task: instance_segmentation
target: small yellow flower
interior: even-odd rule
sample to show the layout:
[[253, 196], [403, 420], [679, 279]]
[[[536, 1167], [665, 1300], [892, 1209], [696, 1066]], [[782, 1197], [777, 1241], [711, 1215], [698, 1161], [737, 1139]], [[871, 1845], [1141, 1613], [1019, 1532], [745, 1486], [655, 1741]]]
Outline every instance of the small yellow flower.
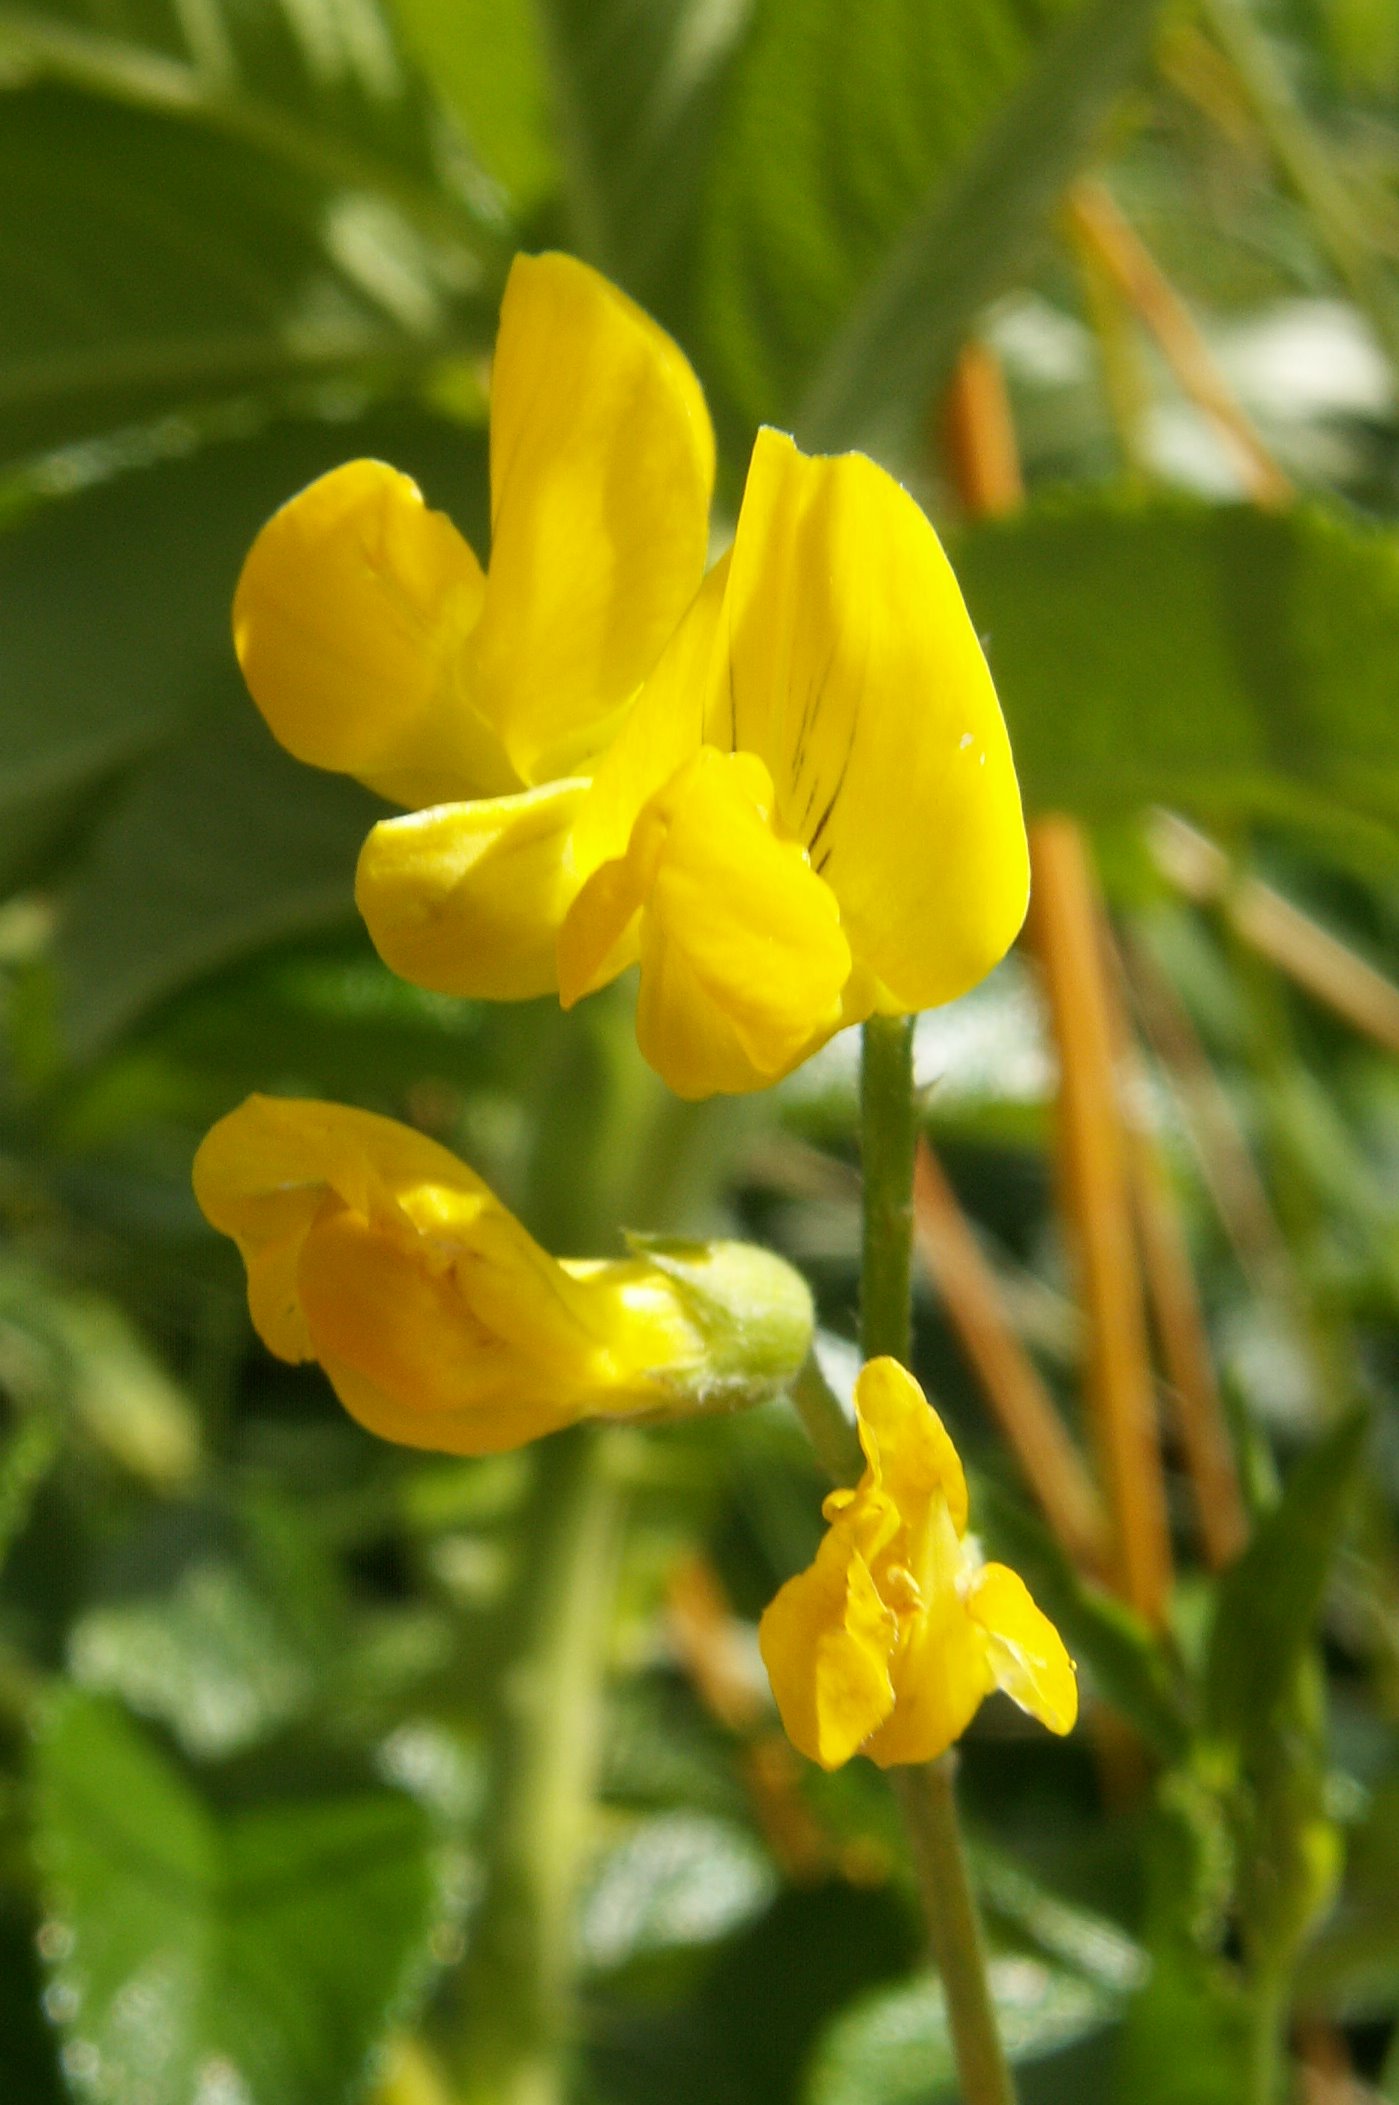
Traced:
[[916, 1382], [895, 1361], [883, 1357], [865, 1365], [856, 1384], [856, 1409], [867, 1467], [858, 1488], [833, 1491], [822, 1509], [830, 1525], [813, 1565], [782, 1588], [761, 1618], [759, 1643], [785, 1729], [797, 1748], [829, 1771], [861, 1751], [882, 1767], [932, 1760], [961, 1736], [986, 1695], [998, 1687], [1055, 1733], [1068, 1733], [1077, 1715], [1077, 1679], [1062, 1641], [1014, 1571], [981, 1561], [966, 1534], [968, 1505], [965, 1478], [952, 1441]]
[[268, 1348], [284, 1361], [318, 1360], [347, 1410], [372, 1433], [403, 1444], [462, 1455], [509, 1449], [583, 1418], [685, 1415], [752, 1402], [781, 1388], [796, 1374], [809, 1346], [813, 1314], [806, 1287], [782, 1260], [742, 1244], [642, 1245], [626, 1260], [554, 1260], [464, 1164], [428, 1137], [384, 1117], [330, 1103], [254, 1096], [214, 1126], [197, 1152], [195, 1193], [210, 1223], [235, 1239], [245, 1260], [252, 1321]]

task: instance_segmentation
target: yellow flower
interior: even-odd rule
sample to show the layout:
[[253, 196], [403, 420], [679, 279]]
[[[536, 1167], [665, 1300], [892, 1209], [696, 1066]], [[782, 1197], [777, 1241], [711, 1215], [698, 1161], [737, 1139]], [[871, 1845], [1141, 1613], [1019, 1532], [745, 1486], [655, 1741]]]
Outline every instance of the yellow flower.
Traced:
[[759, 1644], [785, 1729], [799, 1750], [828, 1770], [861, 1751], [882, 1767], [932, 1760], [962, 1735], [985, 1696], [998, 1687], [1055, 1733], [1068, 1733], [1077, 1717], [1076, 1672], [1056, 1631], [1010, 1568], [981, 1562], [966, 1534], [968, 1505], [965, 1478], [952, 1441], [916, 1382], [893, 1359], [868, 1362], [856, 1383], [856, 1409], [867, 1467], [858, 1488], [833, 1491], [823, 1509], [830, 1526], [811, 1568], [785, 1584], [761, 1618]]
[[463, 1162], [417, 1131], [368, 1112], [324, 1102], [254, 1096], [212, 1128], [195, 1156], [194, 1191], [209, 1221], [236, 1241], [246, 1262], [251, 1319], [268, 1348], [284, 1361], [318, 1360], [347, 1410], [374, 1434], [407, 1445], [466, 1455], [509, 1449], [583, 1418], [667, 1416], [750, 1403], [783, 1387], [798, 1370], [809, 1346], [813, 1313], [805, 1285], [781, 1260], [742, 1244], [648, 1244], [615, 1261], [553, 1260]]
[[787, 1073], [841, 1026], [875, 1012], [908, 1013], [955, 998], [987, 973], [1015, 937], [1028, 901], [1028, 858], [1014, 766], [991, 679], [952, 572], [933, 530], [911, 497], [862, 455], [807, 458], [784, 435], [764, 429], [755, 444], [733, 550], [712, 571], [585, 786], [576, 779], [483, 805], [450, 805], [376, 826], [361, 856], [356, 895], [376, 946], [395, 971], [435, 991], [480, 996], [497, 992], [511, 944], [530, 957], [568, 1005], [639, 961], [638, 1040], [647, 1059], [682, 1097], [759, 1089]]
[[732, 552], [703, 578], [714, 444], [700, 388], [675, 344], [638, 309], [584, 264], [556, 254], [515, 260], [505, 294], [492, 380], [490, 570], [405, 477], [375, 461], [350, 462], [290, 501], [258, 535], [235, 596], [235, 641], [249, 687], [278, 739], [303, 760], [349, 772], [411, 810], [374, 828], [360, 859], [355, 894], [376, 946], [390, 967], [418, 985], [462, 997], [515, 1000], [557, 990], [567, 1005], [639, 963], [638, 1036], [647, 1059], [685, 1097], [763, 1088], [798, 1064], [843, 1023], [944, 1003], [981, 979], [1013, 940], [1027, 905], [1028, 861], [1014, 766], [986, 663], [937, 536], [912, 498], [864, 456], [808, 458], [775, 430], [758, 434]]

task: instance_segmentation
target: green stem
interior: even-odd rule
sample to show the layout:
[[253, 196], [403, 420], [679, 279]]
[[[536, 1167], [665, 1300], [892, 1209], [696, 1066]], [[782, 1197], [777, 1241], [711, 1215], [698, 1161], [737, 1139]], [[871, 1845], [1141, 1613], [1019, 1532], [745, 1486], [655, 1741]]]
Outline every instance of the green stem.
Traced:
[[[469, 1955], [464, 2105], [562, 2105], [570, 2089], [574, 1904], [579, 1869], [588, 1845], [602, 1715], [606, 1654], [623, 1523], [625, 1479], [617, 1448], [628, 1436], [608, 1428], [582, 1427], [550, 1437], [533, 1448], [534, 1482], [519, 1524], [520, 1566], [502, 1618], [501, 1691], [495, 1718], [484, 1887]], [[604, 1250], [621, 1224], [659, 1231], [689, 1229], [706, 1210], [728, 1157], [719, 1110], [678, 1104], [640, 1062], [629, 1011], [604, 997], [558, 1027], [525, 1196], [528, 1224], [547, 1246], [571, 1254]]]
[[464, 2097], [467, 2105], [561, 2105], [568, 2092], [574, 1885], [592, 1802], [601, 1724], [603, 1663], [610, 1621], [624, 1497], [619, 1474], [608, 1466], [612, 1434], [580, 1427], [538, 1444], [535, 1479], [520, 1533], [521, 1553], [527, 1560], [514, 1601], [495, 1750], [487, 1886], [471, 1951]]
[[[959, 1826], [953, 1786], [954, 1758], [948, 1754], [934, 1762], [892, 1772], [891, 1779], [906, 1821], [935, 1957], [942, 1979], [958, 2067], [963, 2105], [1014, 2105], [1015, 2089], [999, 2036], [987, 1972], [984, 1941]], [[917, 1137], [912, 1020], [877, 1017], [865, 1024], [861, 1090], [864, 1219], [860, 1341], [866, 1358], [888, 1353], [906, 1364], [910, 1356], [914, 1157]]]
[[1001, 2045], [989, 1982], [983, 1933], [957, 1814], [954, 1784], [956, 1757], [951, 1751], [932, 1763], [891, 1771], [891, 1781], [909, 1833], [933, 1949], [942, 1980], [965, 2105], [1014, 2105], [1015, 2087]]
[[913, 1171], [917, 1124], [913, 1084], [913, 1021], [907, 1018], [874, 1017], [864, 1026], [861, 1083], [862, 1147], [864, 1207], [861, 1292], [861, 1348], [866, 1359], [886, 1354], [908, 1363], [911, 1337], [911, 1267], [913, 1220]]
[[1284, 2068], [1283, 2035], [1288, 1998], [1285, 1976], [1261, 1970], [1251, 1985], [1249, 2002], [1244, 2105], [1279, 2105]]

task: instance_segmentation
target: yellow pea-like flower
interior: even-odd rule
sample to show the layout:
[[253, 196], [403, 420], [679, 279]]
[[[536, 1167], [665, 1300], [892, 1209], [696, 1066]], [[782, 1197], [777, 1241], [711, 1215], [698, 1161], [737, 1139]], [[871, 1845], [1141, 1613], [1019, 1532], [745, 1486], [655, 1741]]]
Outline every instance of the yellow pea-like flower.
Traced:
[[581, 1419], [669, 1417], [748, 1404], [778, 1391], [797, 1373], [810, 1344], [813, 1311], [805, 1284], [784, 1262], [748, 1245], [646, 1243], [619, 1260], [554, 1260], [461, 1160], [421, 1133], [381, 1116], [331, 1103], [253, 1096], [212, 1128], [193, 1164], [196, 1196], [210, 1223], [236, 1240], [246, 1264], [250, 1313], [263, 1342], [284, 1361], [318, 1360], [347, 1411], [369, 1430], [390, 1441], [459, 1455], [510, 1449]]
[[986, 663], [937, 535], [913, 499], [863, 455], [810, 458], [772, 429], [757, 436], [732, 550], [704, 577], [714, 459], [711, 427], [696, 377], [666, 333], [595, 272], [566, 256], [518, 257], [505, 292], [492, 377], [490, 449], [492, 541], [488, 568], [406, 477], [373, 460], [348, 463], [294, 498], [264, 527], [247, 559], [234, 604], [235, 641], [248, 685], [275, 734], [298, 758], [353, 774], [409, 810], [374, 827], [359, 861], [355, 896], [380, 955], [410, 982], [459, 997], [518, 1000], [557, 990], [566, 1005], [639, 964], [638, 1040], [654, 1068], [684, 1097], [760, 1089], [794, 1068], [843, 1024], [946, 1002], [983, 978], [1015, 938], [1028, 900], [1028, 855], [1010, 748]]
[[1018, 786], [993, 682], [951, 569], [929, 522], [908, 494], [864, 456], [806, 457], [780, 432], [762, 430], [754, 448], [733, 549], [713, 569], [586, 782], [381, 822], [362, 852], [356, 894], [374, 942], [394, 970], [439, 992], [489, 995], [510, 966], [485, 937], [497, 891], [510, 882], [534, 933], [513, 932], [542, 981], [553, 937], [557, 988], [566, 1006], [639, 963], [638, 1037], [646, 1058], [685, 1097], [760, 1089], [789, 1072], [844, 1023], [941, 1004], [975, 985], [1004, 954], [1025, 916], [1029, 865]]
[[1077, 1718], [1075, 1669], [1054, 1626], [1035, 1605], [1020, 1578], [1006, 1566], [982, 1563], [967, 1535], [968, 1503], [965, 1476], [951, 1439], [915, 1381], [894, 1360], [881, 1357], [862, 1368], [855, 1395], [860, 1437], [867, 1465], [858, 1487], [831, 1492], [822, 1509], [830, 1526], [812, 1566], [783, 1586], [762, 1617], [758, 1638], [784, 1727], [797, 1749], [829, 1771], [861, 1752], [883, 1767], [932, 1760], [961, 1736], [987, 1694], [998, 1687], [1053, 1732], [1067, 1734]]

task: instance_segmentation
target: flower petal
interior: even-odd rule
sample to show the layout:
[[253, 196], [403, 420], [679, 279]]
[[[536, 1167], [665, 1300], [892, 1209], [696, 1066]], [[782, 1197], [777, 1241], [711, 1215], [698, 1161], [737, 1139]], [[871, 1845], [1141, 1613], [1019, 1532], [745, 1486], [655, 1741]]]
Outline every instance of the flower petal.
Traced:
[[476, 999], [515, 1000], [541, 995], [557, 987], [556, 939], [577, 888], [569, 850], [570, 830], [587, 786], [579, 780], [563, 780], [520, 795], [467, 804], [450, 804], [379, 822], [366, 839], [356, 877], [356, 900], [376, 947], [388, 966], [410, 982], [437, 992]]
[[1008, 1567], [992, 1563], [982, 1569], [968, 1599], [968, 1611], [983, 1630], [996, 1683], [1014, 1702], [1053, 1732], [1064, 1735], [1073, 1728], [1079, 1707], [1075, 1669], [1057, 1630], [1032, 1599], [1021, 1578]]
[[727, 553], [712, 567], [628, 714], [620, 733], [600, 758], [579, 813], [574, 836], [574, 855], [579, 872], [586, 877], [606, 861], [624, 856], [641, 809], [701, 747], [706, 722], [715, 714], [714, 697], [727, 693], [728, 667], [724, 613], [729, 560]]
[[881, 1767], [932, 1760], [961, 1736], [995, 1682], [982, 1631], [970, 1617], [955, 1585], [941, 1586], [908, 1621], [906, 1642], [891, 1665], [896, 1704], [887, 1722], [862, 1750]]
[[420, 1251], [343, 1209], [320, 1217], [306, 1238], [298, 1269], [298, 1289], [314, 1351], [346, 1409], [371, 1432], [399, 1443], [444, 1453], [479, 1454], [513, 1448], [568, 1423], [579, 1414], [566, 1380], [549, 1380], [517, 1347], [483, 1325], [450, 1269], [432, 1267]]
[[495, 1334], [521, 1341], [565, 1367], [594, 1342], [587, 1291], [542, 1250], [466, 1164], [424, 1135], [396, 1121], [354, 1108], [312, 1100], [252, 1096], [213, 1127], [197, 1151], [192, 1174], [196, 1196], [209, 1222], [236, 1241], [247, 1265], [250, 1309], [256, 1329], [273, 1352], [292, 1361], [318, 1356], [301, 1303], [299, 1272], [306, 1239], [323, 1216], [341, 1209], [403, 1244], [420, 1246], [423, 1263], [440, 1271], [458, 1261], [471, 1267], [473, 1304]]
[[763, 1087], [792, 1068], [838, 1027], [850, 959], [834, 897], [813, 873], [795, 844], [778, 840], [762, 807], [771, 794], [765, 771], [750, 755], [725, 755], [704, 748], [641, 816], [630, 853], [655, 867], [641, 919], [641, 970], [636, 1032], [643, 1055], [678, 1095], [690, 1098]]
[[707, 728], [711, 741], [759, 753], [772, 771], [780, 823], [809, 849], [812, 865], [834, 891], [854, 957], [882, 982], [891, 1008], [914, 1010], [949, 1000], [977, 982], [1003, 955], [1023, 920], [1028, 893], [1028, 856], [1013, 761], [990, 676], [950, 566], [929, 523], [912, 499], [872, 462], [860, 455], [807, 458], [784, 435], [764, 429], [755, 444], [733, 553], [730, 586], [731, 695]]
[[916, 1381], [895, 1359], [881, 1356], [863, 1365], [855, 1385], [855, 1404], [861, 1443], [870, 1465], [870, 1480], [881, 1485], [898, 1509], [906, 1525], [913, 1525], [934, 1496], [946, 1502], [956, 1533], [963, 1534], [968, 1520], [968, 1496], [964, 1472], [951, 1437]]
[[493, 371], [490, 433], [493, 537], [486, 605], [472, 650], [477, 697], [526, 782], [577, 772], [580, 761], [600, 748], [619, 713], [651, 669], [704, 576], [714, 461], [712, 430], [698, 381], [677, 346], [652, 320], [597, 273], [566, 255], [517, 257], [507, 284]]
[[648, 876], [635, 857], [624, 856], [597, 869], [580, 891], [560, 927], [556, 957], [559, 998], [565, 1009], [604, 986], [637, 960], [640, 953], [640, 912], [645, 900]]
[[393, 1204], [390, 1192], [372, 1164], [375, 1153], [391, 1154], [401, 1175], [444, 1177], [465, 1167], [425, 1137], [384, 1119], [334, 1104], [254, 1095], [212, 1127], [196, 1153], [192, 1175], [197, 1200], [210, 1223], [237, 1242], [247, 1267], [250, 1309], [257, 1332], [275, 1355], [294, 1362], [315, 1356], [300, 1306], [296, 1275], [305, 1236], [329, 1192], [368, 1217]]
[[799, 1751], [828, 1770], [839, 1767], [864, 1745], [889, 1715], [895, 1699], [887, 1662], [896, 1636], [895, 1619], [881, 1601], [866, 1564], [852, 1549], [847, 1534], [837, 1526], [824, 1538], [814, 1564], [782, 1587], [760, 1619], [759, 1644], [785, 1731]]
[[247, 685], [276, 738], [301, 761], [356, 776], [392, 800], [412, 805], [453, 797], [495, 794], [520, 786], [493, 732], [477, 717], [461, 685], [463, 646], [484, 605], [485, 580], [472, 549], [443, 514], [428, 509], [413, 481], [378, 461], [357, 459], [322, 477], [283, 506], [260, 532], [243, 566], [234, 602], [234, 642]]

